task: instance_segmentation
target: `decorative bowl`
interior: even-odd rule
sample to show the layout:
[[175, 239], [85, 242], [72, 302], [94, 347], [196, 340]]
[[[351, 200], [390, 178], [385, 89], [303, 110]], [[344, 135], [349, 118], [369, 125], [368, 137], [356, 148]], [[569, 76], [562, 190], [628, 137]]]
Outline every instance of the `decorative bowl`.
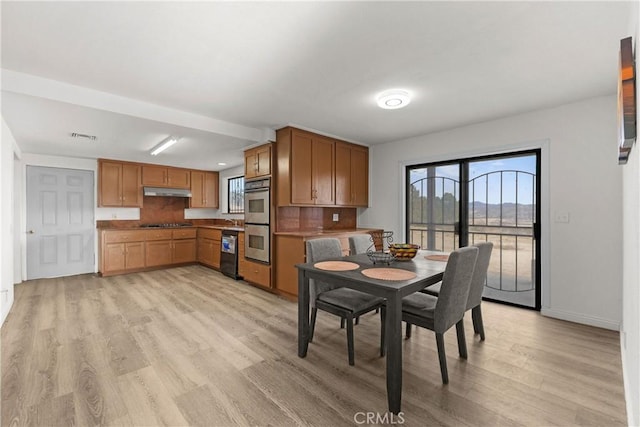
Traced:
[[390, 244], [389, 249], [390, 253], [394, 256], [395, 260], [400, 261], [408, 261], [414, 258], [420, 246], [415, 244], [401, 243]]
[[367, 251], [367, 255], [371, 261], [375, 264], [380, 264], [385, 263], [389, 265], [395, 260], [395, 256], [389, 251]]

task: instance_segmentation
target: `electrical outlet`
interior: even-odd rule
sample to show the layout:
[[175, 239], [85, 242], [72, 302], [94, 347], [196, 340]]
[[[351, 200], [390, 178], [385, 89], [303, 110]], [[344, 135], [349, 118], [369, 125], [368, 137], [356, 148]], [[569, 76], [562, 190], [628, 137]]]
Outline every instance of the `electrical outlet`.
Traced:
[[334, 213], [333, 216], [333, 220], [334, 222], [338, 222], [339, 220], [339, 215], [338, 213]]

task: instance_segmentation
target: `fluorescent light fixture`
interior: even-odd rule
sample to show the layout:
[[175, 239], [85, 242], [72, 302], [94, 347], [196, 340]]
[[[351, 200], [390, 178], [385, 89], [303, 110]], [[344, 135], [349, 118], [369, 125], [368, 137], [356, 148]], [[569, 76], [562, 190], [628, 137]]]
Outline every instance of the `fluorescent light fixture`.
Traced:
[[377, 103], [380, 108], [387, 109], [397, 109], [402, 108], [408, 105], [411, 100], [410, 95], [407, 91], [399, 89], [392, 89], [380, 93], [377, 97]]
[[218, 162], [217, 164], [220, 166], [225, 166], [228, 164], [224, 162]]
[[156, 155], [165, 150], [176, 143], [178, 140], [178, 138], [170, 136], [161, 142], [156, 146], [153, 148], [150, 154], [152, 155]]

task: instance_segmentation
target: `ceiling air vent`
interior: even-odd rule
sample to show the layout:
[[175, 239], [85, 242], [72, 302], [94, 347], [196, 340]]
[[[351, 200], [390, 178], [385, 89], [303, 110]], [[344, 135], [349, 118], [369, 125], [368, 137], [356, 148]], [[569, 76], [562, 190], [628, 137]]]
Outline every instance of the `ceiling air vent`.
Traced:
[[97, 139], [97, 136], [93, 135], [83, 134], [74, 132], [70, 135], [74, 138], [87, 139], [93, 141]]

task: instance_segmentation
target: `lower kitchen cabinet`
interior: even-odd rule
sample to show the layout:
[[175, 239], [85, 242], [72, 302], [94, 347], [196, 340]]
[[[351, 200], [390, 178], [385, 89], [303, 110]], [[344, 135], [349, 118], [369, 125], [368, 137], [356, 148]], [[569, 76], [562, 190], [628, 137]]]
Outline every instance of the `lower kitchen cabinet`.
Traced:
[[185, 239], [183, 240], [174, 240], [172, 243], [173, 246], [172, 251], [172, 263], [177, 264], [196, 262], [197, 259], [196, 254], [196, 239]]
[[[371, 229], [362, 229], [362, 230], [325, 233], [321, 234], [313, 233], [308, 235], [304, 235], [297, 233], [289, 234], [283, 233], [274, 235], [275, 253], [275, 281], [274, 288], [280, 292], [292, 296], [297, 296], [298, 292], [298, 271], [295, 265], [306, 262], [306, 241], [311, 239], [327, 237], [336, 238], [340, 241], [341, 247], [344, 255], [349, 255], [349, 246], [348, 239], [349, 235], [376, 232], [380, 233], [383, 230]], [[379, 242], [376, 242], [376, 247], [380, 247]]]
[[107, 272], [121, 271], [129, 269], [134, 269], [143, 268], [145, 263], [144, 250], [144, 242], [135, 242], [133, 243], [113, 243], [105, 244], [104, 253], [104, 270]]
[[222, 233], [220, 229], [202, 228], [198, 228], [197, 237], [197, 262], [216, 269], [220, 269], [221, 237]]
[[241, 275], [245, 281], [267, 288], [271, 288], [271, 269], [270, 265], [249, 261], [245, 259], [242, 266], [243, 272]]
[[162, 241], [147, 241], [145, 244], [145, 263], [146, 267], [152, 267], [172, 264], [172, 240], [164, 240]]
[[166, 229], [145, 230], [141, 229], [121, 230], [102, 230], [100, 234], [99, 271], [102, 275], [111, 275], [156, 268], [178, 264], [184, 264], [196, 262], [196, 228], [185, 228], [176, 230]]

